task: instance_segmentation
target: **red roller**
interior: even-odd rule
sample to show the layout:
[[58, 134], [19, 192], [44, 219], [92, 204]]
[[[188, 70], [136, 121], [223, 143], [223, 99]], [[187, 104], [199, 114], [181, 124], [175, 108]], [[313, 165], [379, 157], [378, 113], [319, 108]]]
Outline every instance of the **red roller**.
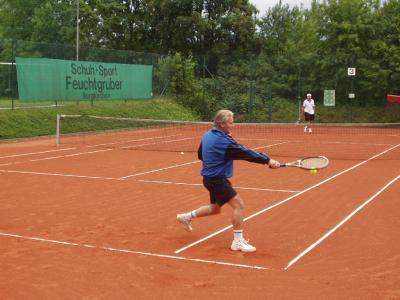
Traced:
[[400, 103], [400, 95], [387, 95], [387, 101], [392, 102], [396, 102]]

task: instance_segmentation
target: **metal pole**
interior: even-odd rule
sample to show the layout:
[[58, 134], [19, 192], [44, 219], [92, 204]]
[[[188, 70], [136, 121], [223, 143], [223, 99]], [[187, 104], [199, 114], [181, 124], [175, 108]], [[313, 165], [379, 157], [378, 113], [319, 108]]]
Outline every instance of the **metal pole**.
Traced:
[[[353, 98], [351, 98], [350, 101], [350, 114], [351, 112], [350, 119], [351, 124], [353, 121]], [[351, 79], [351, 94], [354, 94], [354, 90], [353, 79], [354, 76], [352, 76]]]
[[269, 84], [268, 87], [268, 119], [269, 123], [272, 123], [272, 111], [273, 107], [271, 106], [273, 106], [272, 101], [272, 88]]
[[298, 113], [297, 124], [300, 124], [301, 122], [301, 100], [300, 95], [297, 96], [298, 102]]
[[76, 59], [78, 62], [79, 58], [79, 25], [80, 21], [79, 16], [79, 1], [81, 0], [76, 0], [76, 33]]
[[[352, 98], [350, 100], [350, 121], [352, 124], [353, 120], [353, 103], [354, 87], [354, 81], [355, 73], [352, 77], [351, 75], [351, 90]], [[354, 67], [355, 66], [354, 61], [354, 54], [352, 57], [352, 67]]]
[[[202, 72], [202, 98], [204, 104], [205, 102], [205, 72], [206, 60], [204, 52], [203, 53], [203, 57]], [[204, 47], [203, 46], [203, 52], [204, 51]]]
[[14, 43], [14, 39], [12, 39], [12, 59], [10, 73], [10, 87], [12, 110], [16, 109], [15, 108], [15, 104], [13, 92], [14, 91], [12, 81], [13, 74], [14, 68], [15, 63], [16, 65], [14, 54], [14, 50], [15, 46]]
[[297, 123], [300, 124], [301, 120], [301, 97], [300, 93], [301, 87], [300, 77], [301, 75], [300, 70], [300, 66], [298, 66], [298, 85], [297, 89], [298, 93], [297, 92], [298, 106], [298, 116]]
[[60, 145], [60, 133], [61, 125], [60, 123], [61, 119], [61, 115], [59, 114], [57, 114], [56, 125], [56, 144], [57, 146]]
[[[79, 61], [79, 26], [80, 22], [79, 15], [79, 1], [81, 0], [76, 0], [76, 60]], [[79, 104], [79, 100], [78, 99], [76, 103], [77, 105]]]

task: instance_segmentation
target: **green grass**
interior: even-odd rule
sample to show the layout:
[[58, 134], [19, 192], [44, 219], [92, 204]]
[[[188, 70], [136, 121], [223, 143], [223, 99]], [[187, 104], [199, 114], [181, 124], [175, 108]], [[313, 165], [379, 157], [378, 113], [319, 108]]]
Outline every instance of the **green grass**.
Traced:
[[[35, 102], [37, 103], [15, 101], [15, 108], [30, 106], [34, 108], [18, 109], [0, 109], [0, 139], [10, 139], [54, 135], [56, 126], [56, 114], [70, 114], [108, 116], [131, 118], [143, 118], [175, 120], [200, 120], [200, 117], [188, 109], [169, 99], [155, 99], [153, 100], [131, 101], [95, 101], [92, 106], [91, 101], [65, 102], [57, 107], [40, 108], [36, 106], [54, 105], [54, 102]], [[400, 123], [400, 105], [396, 103], [389, 103], [383, 107], [366, 107], [343, 105], [338, 105], [334, 107], [325, 107], [317, 102], [316, 123]], [[292, 101], [278, 100], [270, 109], [266, 106], [257, 107], [252, 115], [247, 114], [243, 115], [237, 114], [237, 121], [256, 122], [296, 122], [298, 117], [298, 104]], [[89, 124], [82, 123], [81, 125], [74, 125], [70, 131], [82, 131], [89, 128]], [[11, 103], [6, 99], [0, 99], [0, 107], [6, 103]], [[98, 128], [102, 127], [99, 123]]]
[[132, 118], [148, 118], [159, 119], [182, 120], [200, 120], [195, 114], [172, 101], [167, 99], [157, 99], [146, 101], [96, 101], [93, 106], [88, 102], [78, 102], [66, 103], [64, 106], [45, 108], [16, 109], [12, 110], [0, 110], [0, 139], [10, 139], [54, 135], [56, 126], [56, 114], [86, 114], [102, 116], [110, 116]]
[[[320, 123], [400, 123], [400, 104], [396, 103], [388, 103], [384, 106], [365, 106], [345, 104], [340, 103], [333, 107], [329, 107], [317, 102], [316, 105], [316, 115], [315, 122]], [[299, 114], [297, 102], [278, 99], [272, 104], [267, 103], [267, 104], [263, 106], [258, 105], [254, 111], [254, 116], [246, 116], [245, 121], [269, 122], [278, 123], [295, 122], [298, 118]]]

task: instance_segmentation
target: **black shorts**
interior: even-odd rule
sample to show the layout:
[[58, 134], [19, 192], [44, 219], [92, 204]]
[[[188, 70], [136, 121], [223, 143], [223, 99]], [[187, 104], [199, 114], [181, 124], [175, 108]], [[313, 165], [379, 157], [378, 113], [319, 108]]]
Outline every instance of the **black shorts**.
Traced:
[[210, 194], [210, 203], [214, 204], [217, 203], [220, 207], [222, 206], [230, 200], [237, 195], [237, 193], [233, 188], [230, 181], [226, 178], [211, 178], [203, 177], [203, 185], [206, 187]]
[[313, 121], [314, 119], [314, 114], [310, 114], [306, 112], [304, 112], [305, 120], [306, 121]]

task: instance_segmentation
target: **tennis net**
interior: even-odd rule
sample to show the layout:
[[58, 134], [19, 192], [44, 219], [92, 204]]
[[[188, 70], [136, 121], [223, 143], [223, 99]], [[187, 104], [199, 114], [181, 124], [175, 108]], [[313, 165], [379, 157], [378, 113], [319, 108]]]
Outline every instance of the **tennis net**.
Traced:
[[[318, 155], [324, 155], [331, 159], [345, 159], [358, 160], [365, 159], [392, 148], [383, 158], [390, 159], [400, 159], [400, 123], [372, 124], [312, 124], [313, 133], [304, 133], [303, 128], [304, 124], [282, 123], [236, 123], [231, 135], [240, 143], [252, 149], [268, 154], [272, 157], [294, 158]], [[110, 148], [126, 150], [180, 152], [196, 152], [202, 137], [206, 131], [213, 127], [211, 122], [176, 121], [168, 120], [140, 119], [94, 116], [90, 115], [58, 115], [56, 143], [64, 146], [74, 144], [92, 148]]]

